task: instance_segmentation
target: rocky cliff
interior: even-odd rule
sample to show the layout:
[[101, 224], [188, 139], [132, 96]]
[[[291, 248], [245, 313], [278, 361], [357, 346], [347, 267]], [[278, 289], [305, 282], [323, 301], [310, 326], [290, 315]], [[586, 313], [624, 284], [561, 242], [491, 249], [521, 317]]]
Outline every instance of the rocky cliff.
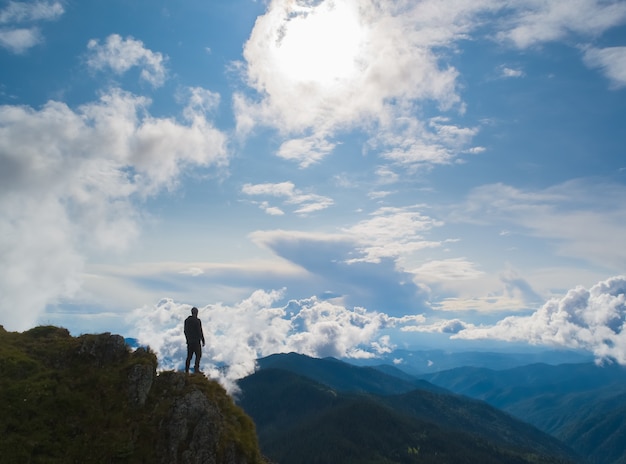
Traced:
[[7, 332], [0, 326], [0, 454], [3, 463], [140, 463], [187, 464], [206, 463], [251, 464], [264, 462], [259, 450], [253, 421], [233, 402], [220, 385], [201, 376], [170, 372], [156, 373], [156, 357], [146, 349], [130, 350], [121, 336], [110, 333], [72, 337], [67, 330], [54, 327], [38, 327], [23, 333]]

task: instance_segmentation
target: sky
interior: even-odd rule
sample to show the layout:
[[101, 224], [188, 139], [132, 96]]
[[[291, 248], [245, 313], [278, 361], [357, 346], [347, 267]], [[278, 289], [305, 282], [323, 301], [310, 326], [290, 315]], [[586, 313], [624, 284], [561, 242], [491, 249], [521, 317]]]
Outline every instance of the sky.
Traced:
[[17, 332], [42, 324], [62, 325], [74, 334], [114, 332], [152, 346], [165, 368], [179, 366], [184, 348], [182, 321], [196, 305], [208, 336], [204, 355], [208, 370], [226, 363], [229, 380], [250, 372], [257, 357], [290, 350], [314, 356], [372, 358], [397, 348], [509, 346], [540, 346], [585, 350], [598, 358], [626, 364], [626, 240], [626, 2], [610, 0], [105, 0], [0, 1], [0, 325]]

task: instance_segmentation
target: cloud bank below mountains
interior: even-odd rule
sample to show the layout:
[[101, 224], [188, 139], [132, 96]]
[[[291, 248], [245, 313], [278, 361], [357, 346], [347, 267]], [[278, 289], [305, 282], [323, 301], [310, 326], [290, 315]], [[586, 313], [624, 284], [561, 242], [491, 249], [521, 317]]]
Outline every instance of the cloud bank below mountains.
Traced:
[[[450, 335], [452, 339], [477, 340], [498, 340], [583, 350], [593, 353], [599, 362], [608, 361], [626, 365], [626, 341], [624, 334], [626, 319], [626, 276], [617, 276], [598, 283], [590, 288], [576, 287], [560, 298], [551, 299], [532, 315], [506, 317], [492, 326], [477, 326], [456, 318], [436, 321], [425, 315], [391, 316], [385, 313], [358, 307], [347, 308], [340, 298], [328, 299], [316, 297], [280, 303], [284, 295], [282, 290], [267, 291], [259, 290], [246, 299], [234, 305], [212, 304], [199, 309], [207, 342], [201, 367], [210, 377], [218, 379], [232, 392], [236, 387], [235, 381], [254, 371], [257, 358], [276, 353], [295, 352], [315, 357], [373, 358], [392, 352], [396, 347], [392, 333], [394, 329], [406, 332], [440, 333]], [[131, 334], [142, 344], [150, 346], [157, 354], [161, 369], [181, 369], [186, 355], [186, 347], [183, 332], [183, 320], [189, 315], [190, 305], [163, 298], [157, 305], [138, 308], [130, 315], [128, 322], [135, 328]]]
[[[283, 292], [258, 290], [248, 298], [234, 305], [213, 304], [200, 308], [199, 316], [202, 321], [207, 344], [205, 348], [201, 367], [210, 377], [217, 378], [232, 392], [235, 381], [253, 372], [257, 358], [280, 352], [296, 352], [316, 357], [336, 357], [359, 358], [372, 357], [392, 350], [389, 337], [381, 333], [384, 329], [422, 321], [424, 316], [392, 317], [380, 312], [370, 311], [363, 308], [346, 308], [341, 303], [316, 297], [300, 300], [293, 300], [284, 305], [278, 303], [283, 297]], [[178, 303], [170, 299], [163, 299], [157, 304], [136, 309], [128, 319], [135, 328], [132, 334], [142, 344], [150, 346], [158, 356], [160, 369], [181, 369], [186, 355], [186, 348], [182, 322], [190, 313], [191, 305]]]

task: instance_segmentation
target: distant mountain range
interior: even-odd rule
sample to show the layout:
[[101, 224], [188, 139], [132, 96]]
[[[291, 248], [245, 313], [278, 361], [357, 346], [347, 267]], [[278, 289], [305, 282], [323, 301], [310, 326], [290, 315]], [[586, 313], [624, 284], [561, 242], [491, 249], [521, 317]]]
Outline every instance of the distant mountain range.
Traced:
[[335, 359], [316, 359], [292, 353], [272, 356], [258, 360], [259, 370], [238, 382], [242, 392], [237, 402], [255, 422], [262, 451], [271, 459], [279, 463], [301, 464], [314, 463], [370, 464], [395, 463], [549, 463], [582, 462], [572, 450], [551, 436], [483, 402], [452, 393], [423, 380], [412, 377], [392, 367], [388, 369], [355, 366]]
[[535, 364], [498, 371], [484, 368], [464, 367], [421, 376], [425, 380], [460, 394], [483, 400], [519, 418], [560, 439], [594, 464], [626, 464], [626, 368], [618, 365], [598, 366], [592, 363], [553, 365]]
[[395, 350], [380, 357], [368, 359], [343, 359], [348, 363], [356, 365], [373, 367], [382, 366], [394, 366], [413, 376], [418, 376], [422, 374], [433, 373], [460, 367], [479, 367], [497, 370], [507, 369], [537, 363], [542, 363], [553, 365], [592, 362], [594, 358], [590, 354], [582, 352], [569, 350], [555, 350], [516, 352], [460, 351], [460, 352], [437, 349], [431, 350]]

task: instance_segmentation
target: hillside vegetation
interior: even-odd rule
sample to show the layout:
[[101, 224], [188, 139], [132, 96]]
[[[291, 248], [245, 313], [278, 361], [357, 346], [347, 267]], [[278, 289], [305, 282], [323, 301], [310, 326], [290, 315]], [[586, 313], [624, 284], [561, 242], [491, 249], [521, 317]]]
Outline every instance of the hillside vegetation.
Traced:
[[43, 463], [217, 463], [250, 464], [263, 462], [258, 446], [254, 424], [233, 402], [220, 385], [201, 376], [167, 372], [156, 375], [156, 357], [146, 349], [130, 350], [119, 335], [104, 334], [73, 337], [64, 329], [48, 326], [35, 328], [23, 333], [8, 332], [0, 325], [0, 455], [2, 464]]

